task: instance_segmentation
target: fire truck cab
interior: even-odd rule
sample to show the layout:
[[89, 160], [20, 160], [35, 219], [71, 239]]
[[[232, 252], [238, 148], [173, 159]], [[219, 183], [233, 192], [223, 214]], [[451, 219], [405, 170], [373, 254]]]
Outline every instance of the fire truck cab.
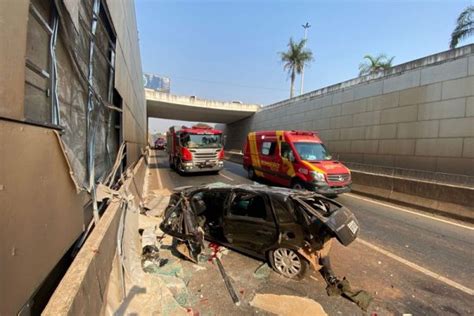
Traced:
[[254, 179], [258, 177], [266, 179], [273, 183], [298, 189], [307, 189], [328, 196], [334, 197], [342, 193], [351, 192], [351, 171], [339, 161], [334, 160], [316, 133], [311, 131], [262, 131], [249, 133], [244, 147], [243, 166], [247, 170], [249, 178]]
[[169, 157], [169, 163], [171, 168], [175, 169], [180, 173], [207, 172], [218, 172], [224, 167], [224, 161], [223, 136], [221, 131], [204, 124], [199, 124], [189, 128], [185, 126], [172, 126], [167, 133], [167, 149]]

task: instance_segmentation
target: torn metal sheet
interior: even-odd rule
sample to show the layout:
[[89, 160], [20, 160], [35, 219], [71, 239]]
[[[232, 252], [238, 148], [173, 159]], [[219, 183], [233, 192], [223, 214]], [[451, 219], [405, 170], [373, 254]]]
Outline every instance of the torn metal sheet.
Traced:
[[78, 193], [84, 190], [81, 185], [77, 182], [75, 175], [74, 177], [74, 172], [73, 170], [67, 154], [66, 153], [64, 144], [58, 131], [54, 130], [53, 129], [54, 134], [55, 134], [61, 149], [63, 153], [65, 159], [68, 166], [69, 172], [69, 174], [73, 183], [74, 183], [76, 190], [77, 194]]
[[112, 189], [100, 183], [99, 183], [96, 188], [96, 198], [97, 202], [102, 202], [106, 199], [112, 199], [120, 197], [122, 197], [122, 193], [118, 191]]
[[330, 255], [329, 254], [330, 250], [332, 246], [332, 239], [328, 239], [323, 245], [322, 249], [318, 250], [314, 249], [308, 244], [307, 243], [304, 247], [299, 249], [298, 251], [302, 256], [306, 258], [316, 271], [320, 270], [323, 266], [320, 262], [321, 258], [323, 258]]

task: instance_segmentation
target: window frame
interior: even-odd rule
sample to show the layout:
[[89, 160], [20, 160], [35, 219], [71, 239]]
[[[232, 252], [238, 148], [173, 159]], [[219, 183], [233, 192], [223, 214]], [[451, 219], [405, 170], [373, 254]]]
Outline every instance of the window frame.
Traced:
[[[270, 157], [275, 155], [276, 149], [277, 144], [276, 141], [263, 141], [261, 145], [261, 149], [260, 151], [261, 155], [265, 156]], [[264, 150], [265, 150], [268, 149], [268, 153], [265, 153]], [[266, 144], [270, 144], [271, 145], [267, 148]]]
[[[54, 2], [50, 2], [50, 12], [49, 17], [45, 18], [36, 5], [33, 0], [29, 4], [28, 14], [30, 19], [34, 19], [41, 27], [48, 37], [47, 52], [48, 64], [45, 70], [38, 65], [25, 54], [25, 85], [23, 107], [23, 121], [31, 125], [45, 127], [62, 131], [64, 129], [60, 124], [60, 116], [59, 103], [57, 97], [57, 63], [55, 53], [57, 38], [59, 27], [59, 15]], [[28, 117], [26, 108], [26, 86], [29, 86], [44, 93], [49, 100], [49, 105], [47, 110], [49, 110], [49, 120], [42, 120], [31, 117]], [[41, 78], [47, 80], [45, 89], [28, 80], [27, 75], [27, 70], [29, 70]], [[31, 21], [27, 23], [27, 29], [29, 30]], [[43, 104], [35, 104], [32, 106], [46, 106]], [[27, 37], [27, 43], [33, 40]]]
[[[271, 207], [266, 199], [265, 195], [255, 192], [248, 191], [242, 190], [236, 190], [230, 194], [228, 202], [227, 209], [225, 213], [225, 217], [229, 219], [241, 220], [250, 222], [267, 223], [274, 223], [274, 220]], [[265, 206], [265, 211], [266, 215], [265, 218], [248, 216], [244, 215], [236, 215], [231, 213], [232, 204], [235, 198], [241, 194], [252, 194], [261, 198], [262, 198]]]

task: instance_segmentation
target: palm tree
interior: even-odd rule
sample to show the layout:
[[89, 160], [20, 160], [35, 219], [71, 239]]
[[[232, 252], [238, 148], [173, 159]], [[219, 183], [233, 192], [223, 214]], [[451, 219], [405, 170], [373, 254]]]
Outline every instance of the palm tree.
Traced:
[[462, 11], [457, 20], [456, 26], [454, 30], [451, 35], [450, 49], [452, 49], [456, 47], [459, 41], [469, 36], [474, 34], [474, 22], [473, 18], [474, 10], [474, 6], [470, 5], [463, 11]]
[[288, 44], [288, 50], [285, 52], [279, 52], [281, 60], [284, 64], [284, 70], [287, 70], [291, 80], [290, 87], [290, 98], [292, 98], [294, 94], [294, 83], [297, 75], [301, 74], [304, 65], [308, 65], [313, 59], [313, 55], [310, 49], [305, 49], [306, 40], [304, 38], [298, 42], [294, 42], [291, 37]]
[[361, 76], [375, 73], [386, 70], [392, 67], [392, 63], [395, 57], [388, 58], [385, 54], [379, 54], [379, 55], [375, 57], [370, 55], [365, 55], [364, 58], [368, 61], [359, 65], [359, 75]]

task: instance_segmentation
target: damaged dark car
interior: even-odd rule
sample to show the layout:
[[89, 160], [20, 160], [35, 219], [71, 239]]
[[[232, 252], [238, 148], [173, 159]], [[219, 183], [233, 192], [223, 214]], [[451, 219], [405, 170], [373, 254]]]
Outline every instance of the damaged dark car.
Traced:
[[257, 258], [268, 261], [274, 270], [286, 277], [298, 279], [303, 277], [309, 265], [318, 270], [323, 269], [329, 278], [332, 274], [329, 263], [329, 252], [333, 238], [346, 246], [357, 238], [359, 231], [359, 224], [353, 213], [342, 205], [335, 201], [313, 192], [272, 187], [261, 185], [231, 185], [217, 183], [200, 186], [176, 188], [172, 195], [160, 228], [166, 233], [174, 237], [187, 247], [191, 260], [196, 261], [203, 247], [205, 239]]

